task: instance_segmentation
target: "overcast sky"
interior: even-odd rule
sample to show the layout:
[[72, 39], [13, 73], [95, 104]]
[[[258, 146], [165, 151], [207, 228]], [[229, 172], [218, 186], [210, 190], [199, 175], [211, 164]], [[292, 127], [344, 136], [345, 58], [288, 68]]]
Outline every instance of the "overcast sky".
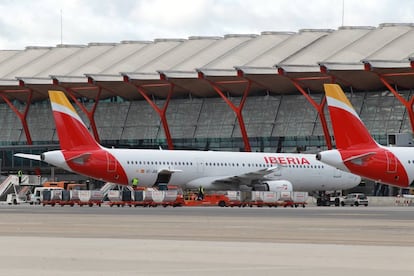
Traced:
[[[92, 42], [119, 42], [123, 40], [153, 40], [157, 38], [187, 38], [191, 36], [222, 36], [226, 34], [259, 34], [263, 31], [295, 31], [312, 28], [323, 29], [336, 29], [341, 26], [343, 21], [345, 26], [377, 26], [382, 23], [414, 23], [414, 0], [408, 0], [134, 0], [0, 0], [0, 9], [2, 13], [0, 20], [0, 49], [23, 49], [27, 46], [55, 46], [60, 43], [67, 44], [86, 44]], [[342, 9], [344, 5], [344, 18]]]

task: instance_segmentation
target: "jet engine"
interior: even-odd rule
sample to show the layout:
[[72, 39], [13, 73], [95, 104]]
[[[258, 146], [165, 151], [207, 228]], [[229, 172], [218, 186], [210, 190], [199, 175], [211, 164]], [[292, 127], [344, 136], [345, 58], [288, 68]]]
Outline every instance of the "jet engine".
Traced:
[[[277, 180], [273, 181], [265, 181], [260, 184], [257, 185], [260, 186], [261, 190], [277, 192], [291, 192], [293, 191], [293, 187], [292, 183], [286, 180]], [[259, 190], [255, 188], [257, 187], [254, 188], [257, 190]]]

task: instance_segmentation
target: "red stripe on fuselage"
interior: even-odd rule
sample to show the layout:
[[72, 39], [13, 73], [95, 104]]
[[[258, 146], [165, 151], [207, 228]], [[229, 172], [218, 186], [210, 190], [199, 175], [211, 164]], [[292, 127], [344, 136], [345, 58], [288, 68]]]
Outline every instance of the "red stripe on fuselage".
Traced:
[[[122, 166], [116, 158], [110, 153], [104, 149], [99, 149], [97, 150], [67, 151], [62, 151], [66, 161], [67, 165], [75, 172], [84, 175], [89, 176], [96, 179], [100, 179], [107, 182], [115, 182], [113, 183], [128, 185], [128, 178], [125, 171]], [[72, 160], [74, 158], [86, 153], [91, 154], [87, 159], [82, 162], [76, 159]]]
[[373, 149], [345, 150], [339, 150], [343, 160], [371, 152], [375, 152], [376, 153], [361, 160], [348, 161], [344, 163], [350, 172], [372, 180], [391, 185], [402, 187], [408, 187], [409, 183], [409, 179], [406, 171], [400, 160], [391, 152], [383, 148], [378, 147]]

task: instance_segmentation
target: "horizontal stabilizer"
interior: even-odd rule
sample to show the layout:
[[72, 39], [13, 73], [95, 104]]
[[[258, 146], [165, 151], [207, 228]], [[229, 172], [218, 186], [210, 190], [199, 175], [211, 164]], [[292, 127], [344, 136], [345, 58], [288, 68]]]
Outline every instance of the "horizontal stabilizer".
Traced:
[[18, 153], [14, 154], [14, 156], [33, 160], [41, 161], [41, 157], [40, 155], [28, 154], [21, 153]]

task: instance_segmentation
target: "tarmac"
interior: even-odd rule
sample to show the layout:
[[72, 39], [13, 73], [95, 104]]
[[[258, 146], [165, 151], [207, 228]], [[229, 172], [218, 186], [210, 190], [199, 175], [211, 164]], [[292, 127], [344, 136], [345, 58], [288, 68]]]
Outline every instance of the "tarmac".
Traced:
[[251, 275], [362, 275], [408, 275], [414, 272], [414, 207], [317, 207], [295, 208], [231, 208], [209, 207], [148, 208], [88, 207], [12, 206], [0, 205], [0, 270], [2, 275]]

